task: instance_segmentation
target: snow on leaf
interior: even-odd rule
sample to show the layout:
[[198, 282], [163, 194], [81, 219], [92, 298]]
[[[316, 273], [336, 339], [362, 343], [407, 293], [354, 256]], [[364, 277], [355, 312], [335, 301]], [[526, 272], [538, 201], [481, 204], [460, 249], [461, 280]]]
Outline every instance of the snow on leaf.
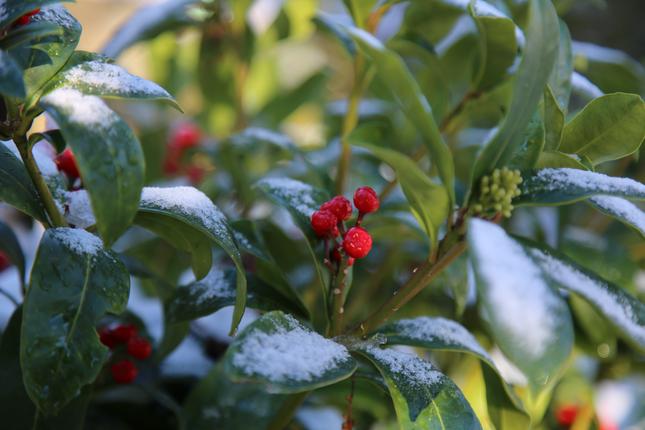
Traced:
[[58, 228], [50, 230], [51, 237], [61, 242], [69, 249], [82, 256], [85, 255], [97, 255], [99, 251], [103, 249], [103, 243], [100, 238], [97, 237], [86, 231], [79, 229], [61, 228]]
[[645, 236], [645, 213], [639, 207], [625, 199], [619, 197], [605, 196], [596, 196], [589, 199], [589, 201], [601, 211], [611, 216], [613, 216], [633, 227], [641, 233], [641, 235]]

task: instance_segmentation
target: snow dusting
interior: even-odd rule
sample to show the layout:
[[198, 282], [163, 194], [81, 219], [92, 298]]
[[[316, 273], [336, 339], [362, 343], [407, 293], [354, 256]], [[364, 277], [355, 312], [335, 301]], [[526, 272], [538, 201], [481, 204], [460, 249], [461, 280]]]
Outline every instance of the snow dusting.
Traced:
[[79, 190], [77, 191], [66, 192], [65, 196], [64, 209], [65, 217], [68, 222], [80, 228], [86, 228], [96, 224], [96, 220], [90, 202], [89, 195], [86, 190]]
[[217, 267], [213, 267], [206, 277], [198, 281], [182, 287], [190, 290], [190, 296], [196, 300], [198, 305], [206, 304], [214, 299], [235, 298], [236, 293], [235, 288], [229, 281], [227, 281], [225, 272]]
[[90, 255], [97, 255], [103, 248], [103, 243], [101, 239], [84, 230], [67, 228], [57, 228], [49, 230], [49, 231], [52, 238], [61, 242], [69, 249], [81, 256]]
[[121, 95], [132, 96], [143, 95], [161, 97], [171, 97], [168, 93], [157, 84], [137, 76], [132, 75], [120, 66], [99, 61], [91, 61], [79, 64], [64, 72], [60, 78], [65, 85], [77, 88], [79, 87], [88, 86], [92, 89], [96, 89], [100, 90], [102, 94], [108, 92]]
[[552, 309], [560, 305], [558, 297], [544, 280], [541, 271], [526, 254], [521, 246], [509, 237], [502, 228], [492, 223], [476, 219], [471, 221], [469, 232], [469, 240], [473, 254], [477, 261], [475, 269], [484, 286], [479, 292], [487, 303], [487, 308], [494, 311], [485, 312], [485, 316], [502, 328], [509, 340], [520, 347], [524, 352], [534, 357], [540, 357], [554, 340], [559, 330], [557, 323], [552, 317]]
[[584, 76], [577, 72], [573, 72], [571, 76], [571, 80], [572, 90], [577, 93], [579, 93], [587, 98], [592, 99], [602, 96], [605, 93], [594, 84], [588, 79]]
[[586, 192], [600, 194], [611, 194], [628, 195], [636, 197], [645, 198], [645, 185], [630, 178], [626, 178], [612, 177], [599, 173], [576, 169], [568, 168], [547, 168], [539, 171], [536, 176], [529, 180], [532, 182], [531, 187], [538, 187], [546, 191], [556, 191], [574, 187], [578, 188]]
[[273, 382], [281, 382], [287, 381], [302, 382], [312, 381], [351, 359], [350, 355], [345, 347], [303, 327], [299, 322], [292, 317], [285, 315], [286, 323], [276, 327], [273, 332], [268, 333], [256, 327], [246, 334], [232, 358], [232, 364], [247, 375], [259, 375]]
[[99, 130], [111, 130], [113, 124], [119, 121], [118, 117], [99, 97], [86, 95], [75, 89], [61, 88], [50, 93], [42, 98], [42, 102], [64, 112], [69, 121], [73, 123], [78, 123], [93, 127]]
[[639, 316], [644, 314], [643, 310], [636, 309], [637, 299], [632, 304], [621, 290], [612, 291], [610, 286], [601, 280], [592, 278], [576, 268], [537, 249], [531, 249], [531, 254], [541, 265], [545, 274], [550, 277], [553, 281], [583, 297], [600, 310], [603, 314], [617, 325], [627, 331], [630, 336], [641, 344], [645, 346], [645, 326]]
[[621, 218], [641, 232], [641, 234], [645, 235], [645, 213], [639, 207], [625, 199], [619, 197], [605, 196], [596, 196], [588, 199], [602, 211], [614, 216]]
[[473, 351], [490, 360], [490, 358], [488, 354], [477, 341], [473, 335], [462, 326], [454, 321], [439, 317], [435, 318], [425, 317], [420, 317], [416, 318], [399, 320], [387, 326], [386, 330], [411, 339], [428, 342], [438, 342], [459, 349], [465, 349]]
[[260, 186], [268, 188], [274, 196], [290, 204], [296, 211], [309, 218], [312, 214], [319, 206], [312, 196], [314, 192], [314, 188], [305, 183], [288, 178], [267, 178], [259, 181]]
[[185, 216], [199, 220], [209, 231], [217, 231], [219, 235], [225, 228], [226, 217], [205, 194], [193, 187], [183, 186], [179, 187], [158, 188], [156, 187], [145, 187], [142, 192], [141, 203], [141, 208], [157, 208], [178, 213]]
[[409, 384], [415, 388], [420, 388], [439, 383], [444, 376], [434, 368], [431, 364], [415, 355], [392, 349], [385, 349], [375, 346], [369, 346], [364, 350], [378, 362], [380, 366], [385, 368], [396, 377], [404, 380], [406, 384]]

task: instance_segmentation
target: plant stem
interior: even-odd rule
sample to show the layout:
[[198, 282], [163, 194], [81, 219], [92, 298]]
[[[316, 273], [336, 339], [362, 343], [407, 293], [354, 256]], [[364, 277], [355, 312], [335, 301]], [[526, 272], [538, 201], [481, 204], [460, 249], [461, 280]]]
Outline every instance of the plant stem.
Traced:
[[309, 393], [309, 391], [305, 392], [297, 393], [288, 398], [277, 413], [275, 418], [269, 426], [268, 430], [284, 430], [291, 420], [295, 412]]
[[346, 294], [345, 294], [347, 274], [349, 269], [347, 262], [347, 259], [343, 258], [333, 285], [331, 291], [332, 301], [331, 332], [332, 336], [338, 336], [342, 331], [344, 311], [344, 305]]
[[382, 306], [363, 322], [358, 325], [352, 332], [364, 336], [370, 333], [388, 319], [404, 305], [418, 294], [440, 273], [462, 254], [466, 248], [466, 243], [464, 239], [460, 238], [444, 252], [440, 254], [435, 263], [429, 262], [424, 263], [404, 285], [389, 298]]
[[364, 58], [359, 54], [354, 61], [354, 72], [355, 80], [349, 96], [347, 110], [343, 121], [341, 133], [341, 146], [342, 146], [337, 175], [336, 186], [336, 193], [340, 195], [344, 192], [349, 172], [349, 168], [351, 159], [351, 146], [349, 140], [349, 136], [358, 123], [359, 115], [359, 106], [367, 78], [363, 72], [364, 66]]
[[51, 226], [58, 227], [64, 227], [68, 225], [66, 221], [58, 209], [55, 203], [52, 195], [40, 171], [34, 158], [25, 133], [19, 133], [13, 136], [13, 140], [19, 151], [24, 164], [39, 194], [42, 203], [48, 216]]

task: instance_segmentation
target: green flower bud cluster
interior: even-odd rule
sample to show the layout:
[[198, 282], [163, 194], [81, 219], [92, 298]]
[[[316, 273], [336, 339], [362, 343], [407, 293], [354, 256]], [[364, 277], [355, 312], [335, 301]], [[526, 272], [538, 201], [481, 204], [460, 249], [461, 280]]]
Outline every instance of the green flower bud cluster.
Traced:
[[521, 194], [519, 187], [522, 181], [521, 173], [517, 170], [511, 170], [506, 167], [499, 169], [495, 169], [491, 175], [483, 176], [480, 182], [479, 193], [476, 203], [471, 207], [475, 214], [500, 213], [505, 217], [509, 218], [513, 209], [512, 200]]

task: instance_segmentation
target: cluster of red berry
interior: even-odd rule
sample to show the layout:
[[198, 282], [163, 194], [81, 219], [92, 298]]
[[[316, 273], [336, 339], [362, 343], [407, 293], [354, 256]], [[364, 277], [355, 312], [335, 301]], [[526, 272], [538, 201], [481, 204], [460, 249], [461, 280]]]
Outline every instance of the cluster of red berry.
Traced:
[[32, 17], [40, 12], [41, 10], [42, 9], [38, 8], [27, 13], [16, 20], [13, 25], [17, 27], [18, 26], [22, 26], [26, 25], [30, 23]]
[[67, 147], [62, 153], [58, 154], [55, 159], [55, 163], [59, 171], [63, 172], [67, 177], [72, 185], [77, 181], [76, 180], [80, 178], [80, 175], [75, 157], [71, 149]]
[[163, 171], [166, 176], [173, 176], [184, 171], [192, 184], [199, 184], [203, 179], [206, 172], [203, 168], [193, 163], [185, 165], [182, 161], [187, 150], [193, 149], [199, 145], [202, 139], [202, 134], [199, 128], [195, 125], [191, 123], [183, 123], [174, 129], [170, 137], [163, 165]]
[[[344, 222], [350, 218], [353, 211], [350, 201], [342, 196], [337, 196], [326, 202], [316, 211], [311, 215], [311, 225], [316, 235], [322, 238], [333, 240], [334, 245], [330, 253], [331, 260], [338, 262], [342, 260], [341, 248], [348, 257], [348, 265], [352, 265], [355, 259], [364, 258], [370, 252], [372, 245], [372, 237], [365, 229], [360, 226], [365, 215], [378, 210], [380, 203], [376, 192], [370, 187], [359, 187], [355, 192], [353, 197], [354, 205], [359, 212], [355, 225], [346, 231]], [[342, 235], [342, 243], [336, 242], [336, 238]]]
[[[139, 336], [137, 327], [131, 324], [122, 324], [114, 327], [104, 327], [99, 330], [100, 342], [112, 350], [121, 345], [125, 345], [125, 350], [128, 355], [138, 360], [145, 360], [152, 354], [152, 345], [146, 338]], [[133, 382], [137, 378], [138, 371], [137, 366], [128, 358], [115, 361], [111, 366], [111, 373], [114, 381], [121, 384], [125, 384]]]
[[[559, 425], [565, 428], [569, 428], [574, 425], [579, 414], [581, 410], [580, 406], [576, 404], [564, 404], [555, 409], [555, 419]], [[598, 428], [600, 430], [618, 430], [618, 427], [612, 423], [601, 421]]]
[[11, 266], [12, 264], [10, 260], [6, 254], [1, 251], [0, 252], [0, 272], [2, 272]]

